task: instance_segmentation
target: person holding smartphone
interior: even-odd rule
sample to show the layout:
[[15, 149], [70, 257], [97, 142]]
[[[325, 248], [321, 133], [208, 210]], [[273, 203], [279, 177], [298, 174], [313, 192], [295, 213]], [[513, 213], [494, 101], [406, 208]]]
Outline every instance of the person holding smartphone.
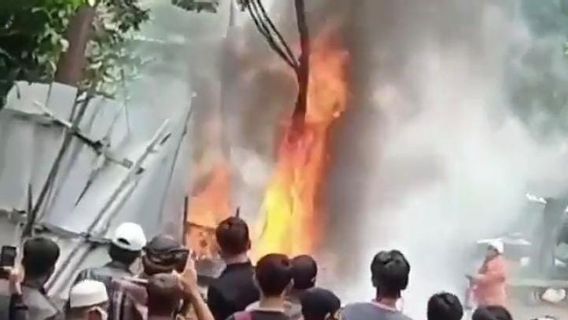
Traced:
[[8, 267], [11, 296], [9, 310], [9, 318], [15, 320], [22, 320], [26, 319], [35, 320], [55, 320], [64, 319], [64, 315], [58, 307], [47, 294], [44, 286], [51, 276], [55, 269], [55, 265], [60, 255], [60, 247], [53, 241], [44, 237], [35, 237], [26, 240], [23, 246], [22, 271], [14, 267]]

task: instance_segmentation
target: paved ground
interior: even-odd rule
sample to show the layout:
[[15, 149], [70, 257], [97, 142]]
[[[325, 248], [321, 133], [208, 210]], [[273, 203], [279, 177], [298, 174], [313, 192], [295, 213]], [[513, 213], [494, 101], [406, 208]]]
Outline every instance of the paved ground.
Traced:
[[560, 320], [568, 320], [568, 305], [564, 304], [559, 306], [552, 305], [548, 305], [528, 306], [518, 301], [513, 301], [511, 304], [511, 309], [513, 316], [515, 320], [530, 320], [540, 316], [548, 315], [553, 316]]

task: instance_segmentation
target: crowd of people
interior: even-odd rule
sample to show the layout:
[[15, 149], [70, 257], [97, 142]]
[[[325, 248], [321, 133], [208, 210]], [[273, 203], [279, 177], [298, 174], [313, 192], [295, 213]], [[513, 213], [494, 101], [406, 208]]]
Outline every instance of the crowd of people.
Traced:
[[[175, 239], [167, 235], [158, 235], [148, 242], [141, 227], [133, 223], [124, 223], [117, 228], [108, 251], [110, 261], [103, 266], [82, 270], [71, 286], [67, 302], [61, 306], [45, 292], [45, 284], [53, 273], [61, 250], [55, 242], [45, 237], [29, 238], [24, 244], [20, 266], [7, 269], [10, 294], [6, 296], [2, 319], [29, 320], [71, 319], [76, 320], [128, 320], [132, 319], [157, 320], [187, 319], [208, 320], [409, 320], [399, 305], [402, 295], [409, 283], [410, 264], [402, 252], [395, 250], [377, 252], [370, 265], [372, 284], [377, 294], [364, 302], [343, 305], [336, 293], [317, 286], [318, 264], [310, 255], [291, 257], [277, 253], [265, 255], [254, 266], [248, 256], [251, 245], [248, 226], [240, 217], [230, 217], [220, 223], [216, 230], [216, 237], [225, 269], [208, 287], [205, 294], [198, 284], [196, 272], [186, 249]], [[489, 246], [486, 262], [478, 274], [469, 277], [476, 294], [477, 308], [473, 313], [472, 320], [513, 320], [505, 307], [504, 278], [501, 256], [502, 248], [497, 243]], [[456, 295], [443, 291], [431, 297], [427, 304], [426, 320], [461, 320], [464, 316], [464, 307]], [[137, 261], [141, 261], [142, 271], [136, 274], [132, 270]]]

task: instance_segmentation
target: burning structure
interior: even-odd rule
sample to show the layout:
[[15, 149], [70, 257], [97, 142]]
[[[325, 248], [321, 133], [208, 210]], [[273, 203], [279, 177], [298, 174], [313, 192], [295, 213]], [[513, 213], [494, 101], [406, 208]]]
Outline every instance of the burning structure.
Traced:
[[[232, 192], [249, 193], [243, 197], [232, 197], [229, 214], [238, 206], [249, 206], [242, 214], [251, 222], [259, 222], [256, 252], [279, 251], [291, 253], [314, 250], [321, 243], [332, 252], [341, 252], [342, 282], [361, 284], [353, 286], [336, 285], [348, 301], [367, 294], [368, 275], [364, 271], [373, 252], [379, 248], [396, 247], [405, 251], [413, 264], [413, 280], [406, 300], [411, 316], [423, 314], [421, 304], [428, 295], [442, 289], [463, 292], [463, 273], [470, 265], [472, 244], [479, 238], [495, 236], [516, 219], [524, 204], [524, 194], [538, 184], [538, 193], [551, 195], [566, 187], [565, 158], [561, 145], [565, 142], [565, 132], [542, 137], [541, 120], [549, 124], [553, 116], [544, 110], [553, 97], [565, 96], [565, 90], [555, 87], [559, 83], [519, 90], [529, 83], [568, 74], [568, 66], [558, 47], [558, 32], [542, 36], [543, 23], [535, 20], [552, 15], [523, 0], [493, 1], [406, 1], [370, 0], [333, 2], [309, 0], [309, 13], [313, 47], [311, 65], [312, 81], [321, 70], [343, 84], [324, 97], [345, 102], [349, 91], [349, 107], [328, 104], [337, 114], [317, 131], [308, 123], [296, 140], [292, 123], [281, 124], [283, 118], [289, 120], [297, 86], [285, 64], [276, 62], [258, 34], [250, 30], [240, 55], [241, 77], [232, 81], [236, 89], [223, 112], [228, 120], [232, 182]], [[274, 1], [272, 11], [288, 40], [294, 27], [286, 24], [293, 15], [284, 1]], [[342, 19], [333, 35], [344, 41], [318, 44], [333, 15]], [[249, 167], [249, 163], [268, 164], [270, 175], [260, 174], [262, 165]], [[259, 200], [250, 205], [242, 200], [258, 193]], [[315, 140], [328, 144], [311, 144], [310, 152], [298, 151]], [[339, 68], [328, 62], [319, 70], [316, 62], [338, 61]], [[317, 165], [311, 153], [322, 149]], [[422, 259], [425, 251], [432, 256], [428, 263]], [[330, 129], [334, 125], [337, 129], [330, 143]], [[240, 161], [243, 154], [256, 161]], [[529, 110], [540, 110], [527, 117]], [[303, 202], [303, 195], [313, 202]], [[555, 6], [548, 0], [547, 9]], [[242, 178], [246, 183], [233, 183]]]
[[[268, 16], [260, 1], [251, 1], [244, 5], [257, 25], [264, 23], [261, 31], [271, 46], [293, 70], [298, 81], [297, 98], [293, 114], [285, 123], [278, 149], [276, 163], [272, 177], [266, 187], [260, 210], [261, 216], [257, 225], [253, 251], [257, 257], [270, 252], [279, 252], [292, 255], [313, 252], [319, 240], [322, 227], [325, 223], [325, 215], [321, 214], [321, 197], [329, 151], [329, 138], [334, 122], [346, 108], [348, 92], [347, 85], [347, 69], [348, 55], [336, 30], [330, 29], [315, 35], [313, 43], [310, 43], [304, 12], [303, 1], [296, 1], [297, 22], [300, 33], [300, 55], [297, 59]], [[230, 165], [225, 163], [213, 168], [206, 185], [195, 196], [190, 206], [190, 220], [189, 239], [193, 247], [201, 254], [214, 254], [213, 235], [213, 227], [221, 220], [230, 214], [229, 200], [231, 175]], [[280, 46], [276, 44], [274, 39], [262, 32], [263, 28], [270, 29], [280, 41]]]

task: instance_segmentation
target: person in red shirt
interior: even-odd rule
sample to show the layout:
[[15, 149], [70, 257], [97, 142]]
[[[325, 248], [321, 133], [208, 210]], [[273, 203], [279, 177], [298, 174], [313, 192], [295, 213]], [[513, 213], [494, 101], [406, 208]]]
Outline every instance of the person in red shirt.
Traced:
[[507, 282], [507, 269], [506, 262], [503, 256], [504, 248], [503, 242], [499, 240], [490, 240], [485, 260], [482, 266], [479, 270], [477, 274], [469, 277], [473, 290], [475, 300], [478, 306], [499, 306], [506, 307], [507, 303], [506, 280]]

